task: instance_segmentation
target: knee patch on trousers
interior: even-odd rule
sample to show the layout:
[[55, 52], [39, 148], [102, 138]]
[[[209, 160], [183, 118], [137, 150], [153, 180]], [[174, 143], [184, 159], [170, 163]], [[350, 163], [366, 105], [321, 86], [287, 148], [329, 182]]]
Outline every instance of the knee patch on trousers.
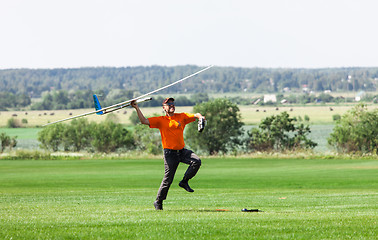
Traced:
[[196, 170], [200, 168], [201, 164], [201, 160], [196, 160], [198, 161], [192, 161], [192, 165], [191, 163], [192, 168]]

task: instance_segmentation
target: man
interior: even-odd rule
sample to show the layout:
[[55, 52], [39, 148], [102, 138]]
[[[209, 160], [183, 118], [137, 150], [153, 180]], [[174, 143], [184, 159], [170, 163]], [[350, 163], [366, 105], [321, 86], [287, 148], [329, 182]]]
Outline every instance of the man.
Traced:
[[201, 161], [199, 157], [190, 150], [184, 148], [185, 146], [183, 135], [184, 129], [187, 124], [192, 122], [196, 119], [205, 118], [199, 113], [194, 114], [184, 113], [175, 113], [174, 98], [168, 98], [163, 101], [163, 109], [165, 113], [165, 116], [153, 117], [146, 119], [135, 101], [131, 102], [131, 106], [135, 108], [138, 116], [142, 124], [149, 125], [150, 128], [157, 128], [160, 130], [164, 152], [164, 159], [165, 173], [154, 204], [156, 210], [163, 210], [163, 200], [165, 200], [170, 186], [173, 181], [175, 173], [180, 162], [182, 162], [189, 165], [187, 170], [183, 178], [178, 185], [190, 193], [195, 191], [189, 187], [188, 181], [196, 175], [201, 165]]

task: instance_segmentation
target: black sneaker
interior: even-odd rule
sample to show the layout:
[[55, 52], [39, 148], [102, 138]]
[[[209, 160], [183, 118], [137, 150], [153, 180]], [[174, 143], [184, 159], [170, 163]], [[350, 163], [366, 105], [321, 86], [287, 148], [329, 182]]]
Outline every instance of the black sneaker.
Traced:
[[154, 206], [156, 210], [163, 210], [163, 206], [162, 201], [155, 200], [157, 201], [154, 202]]
[[183, 188], [188, 192], [194, 192], [194, 190], [190, 188], [190, 187], [187, 181], [182, 180], [182, 181], [179, 182], [179, 186]]

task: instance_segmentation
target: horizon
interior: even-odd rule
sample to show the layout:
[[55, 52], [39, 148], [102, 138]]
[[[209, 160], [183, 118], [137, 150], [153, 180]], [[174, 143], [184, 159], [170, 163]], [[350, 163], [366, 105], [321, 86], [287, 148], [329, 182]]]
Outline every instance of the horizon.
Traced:
[[[74, 67], [70, 67], [38, 68], [11, 68], [1, 69], [0, 67], [0, 71], [17, 70], [73, 70], [86, 69], [105, 68], [110, 69], [114, 68], [115, 69], [120, 68], [118, 69], [127, 68], [135, 68], [142, 67], [146, 68], [151, 67], [161, 67], [172, 68], [177, 67], [192, 66], [202, 68], [207, 67], [193, 64], [186, 64], [184, 65], [175, 65], [171, 66], [159, 65], [149, 65], [127, 66], [92, 66]], [[220, 66], [214, 65], [214, 68], [233, 68], [250, 69], [281, 70], [316, 70], [339, 69], [371, 69], [378, 68], [378, 66], [360, 66], [340, 67], [325, 67], [313, 68], [307, 67], [309, 68], [300, 67], [296, 68], [286, 67], [249, 67], [227, 66]]]

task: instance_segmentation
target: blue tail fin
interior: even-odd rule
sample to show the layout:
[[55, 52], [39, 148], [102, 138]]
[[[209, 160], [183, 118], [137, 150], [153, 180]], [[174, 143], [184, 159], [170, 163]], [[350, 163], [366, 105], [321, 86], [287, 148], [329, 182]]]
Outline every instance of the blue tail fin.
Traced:
[[[102, 109], [99, 101], [96, 95], [94, 93], [93, 97], [96, 111], [99, 110], [101, 110]], [[99, 115], [102, 115], [103, 113], [103, 111], [98, 112], [95, 114]]]

